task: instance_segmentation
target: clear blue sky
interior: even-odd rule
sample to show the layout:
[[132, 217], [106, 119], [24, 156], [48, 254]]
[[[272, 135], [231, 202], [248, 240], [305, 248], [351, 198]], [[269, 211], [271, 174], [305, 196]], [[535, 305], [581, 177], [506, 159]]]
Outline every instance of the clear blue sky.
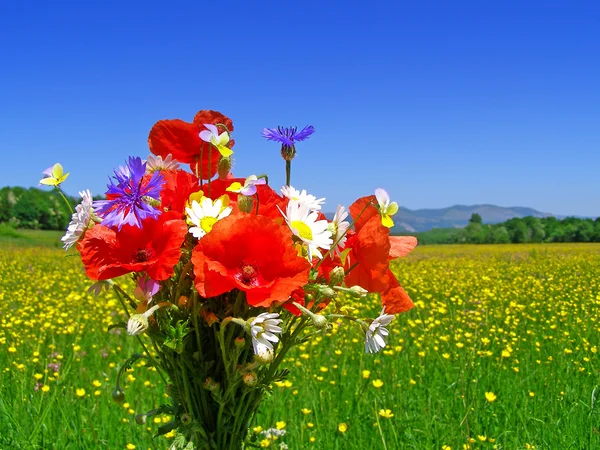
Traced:
[[43, 170], [59, 160], [71, 174], [64, 187], [70, 195], [89, 187], [94, 194], [104, 193], [108, 175], [130, 155], [148, 157], [147, 135], [155, 121], [172, 117], [190, 121], [199, 109], [216, 109], [231, 117], [235, 125], [235, 175], [269, 173], [272, 186], [284, 184], [284, 165], [278, 146], [259, 137], [263, 127], [314, 124], [317, 133], [300, 145], [292, 169], [292, 184], [327, 200], [328, 211], [384, 186], [399, 204], [412, 209], [486, 203], [508, 206], [527, 206], [557, 214], [600, 216], [600, 4], [596, 2], [477, 1], [411, 2], [402, 1], [338, 2], [235, 2], [111, 2], [29, 2], [7, 1], [0, 3], [0, 148], [4, 169], [0, 185], [36, 186]]

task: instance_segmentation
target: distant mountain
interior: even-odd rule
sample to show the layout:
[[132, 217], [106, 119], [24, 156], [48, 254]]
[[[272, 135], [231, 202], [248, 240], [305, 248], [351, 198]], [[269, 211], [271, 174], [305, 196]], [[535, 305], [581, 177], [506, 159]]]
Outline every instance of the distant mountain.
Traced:
[[425, 231], [435, 228], [453, 228], [466, 226], [472, 214], [477, 213], [482, 217], [483, 223], [488, 223], [492, 224], [506, 221], [512, 218], [531, 216], [541, 218], [555, 215], [541, 212], [532, 208], [524, 207], [503, 207], [485, 204], [487, 205], [474, 205], [470, 206], [460, 205], [456, 205], [439, 209], [422, 209], [412, 210], [401, 207], [396, 215], [393, 217], [395, 225], [391, 232], [418, 232]]

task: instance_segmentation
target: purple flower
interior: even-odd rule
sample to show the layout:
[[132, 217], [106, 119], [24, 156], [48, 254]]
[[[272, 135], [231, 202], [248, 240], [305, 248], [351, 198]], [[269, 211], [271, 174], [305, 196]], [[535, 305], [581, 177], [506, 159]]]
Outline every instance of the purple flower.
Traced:
[[153, 172], [151, 176], [144, 178], [146, 170], [146, 164], [140, 157], [130, 157], [126, 166], [114, 171], [114, 180], [110, 180], [106, 194], [108, 199], [94, 202], [96, 213], [103, 219], [101, 223], [106, 226], [118, 226], [119, 231], [124, 224], [140, 227], [143, 220], [147, 218], [157, 218], [161, 211], [155, 207], [152, 203], [160, 204], [160, 194], [164, 180], [162, 175], [159, 171]]
[[310, 125], [304, 127], [301, 131], [297, 132], [297, 127], [282, 127], [280, 126], [276, 128], [264, 128], [261, 135], [268, 140], [279, 142], [283, 145], [289, 147], [293, 147], [295, 142], [299, 142], [304, 140], [314, 133], [314, 126]]

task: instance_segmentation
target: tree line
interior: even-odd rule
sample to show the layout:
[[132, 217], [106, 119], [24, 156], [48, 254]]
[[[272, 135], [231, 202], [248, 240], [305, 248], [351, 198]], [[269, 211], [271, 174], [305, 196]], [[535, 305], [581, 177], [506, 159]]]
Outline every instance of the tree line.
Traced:
[[[71, 220], [71, 214], [64, 201], [56, 191], [45, 191], [35, 188], [11, 187], [2, 187], [0, 191], [0, 222], [15, 228], [20, 228], [50, 230], [65, 230]], [[67, 196], [68, 201], [73, 207], [81, 200]]]
[[481, 244], [516, 243], [569, 242], [600, 242], [600, 217], [595, 219], [568, 217], [561, 220], [554, 217], [539, 218], [533, 217], [513, 218], [504, 222], [495, 224], [483, 224], [481, 216], [475, 213], [471, 217], [467, 226], [463, 228], [441, 229], [435, 229], [416, 234], [421, 244], [445, 244], [458, 243]]

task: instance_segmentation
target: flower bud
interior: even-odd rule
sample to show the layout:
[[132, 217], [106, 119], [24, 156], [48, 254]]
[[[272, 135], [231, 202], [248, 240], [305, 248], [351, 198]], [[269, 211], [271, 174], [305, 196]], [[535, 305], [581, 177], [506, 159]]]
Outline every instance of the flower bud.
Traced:
[[192, 421], [192, 417], [191, 415], [187, 413], [183, 413], [180, 417], [180, 421], [182, 424], [183, 425], [189, 425]]
[[113, 390], [112, 395], [113, 401], [118, 404], [122, 404], [123, 403], [125, 398], [125, 394], [123, 390], [119, 387], [117, 387]]
[[249, 387], [254, 387], [258, 382], [258, 378], [255, 372], [253, 371], [251, 372], [245, 373], [242, 377], [242, 379], [245, 385]]
[[359, 298], [361, 298], [365, 296], [369, 293], [366, 289], [362, 288], [361, 286], [355, 285], [348, 289], [347, 292], [354, 297]]
[[246, 339], [243, 337], [236, 337], [234, 341], [234, 344], [236, 348], [240, 349], [240, 350], [244, 348], [246, 344]]
[[329, 327], [329, 323], [326, 317], [316, 314], [312, 314], [311, 318], [314, 325], [316, 329], [320, 330], [325, 329]]
[[329, 286], [319, 285], [318, 289], [320, 294], [321, 294], [326, 298], [332, 298], [336, 296], [336, 292], [330, 287]]
[[181, 296], [180, 296], [178, 300], [177, 305], [180, 308], [187, 308], [187, 306], [189, 302], [189, 297], [183, 295]]
[[200, 311], [203, 318], [209, 327], [213, 325], [215, 323], [219, 322], [219, 320], [217, 316], [212, 312], [205, 309], [204, 309]]
[[340, 284], [344, 281], [345, 277], [345, 272], [343, 267], [337, 266], [330, 272], [330, 281], [329, 285], [331, 286], [335, 286]]
[[205, 389], [211, 392], [215, 392], [219, 389], [220, 385], [219, 383], [214, 380], [210, 377], [208, 377], [204, 380], [203, 385], [204, 389]]
[[251, 197], [240, 194], [238, 196], [238, 208], [241, 212], [248, 213], [252, 212], [252, 211], [254, 207], [254, 201]]
[[296, 150], [294, 145], [289, 146], [285, 144], [283, 144], [281, 148], [281, 154], [285, 161], [292, 161], [296, 154]]
[[138, 414], [135, 416], [135, 420], [138, 425], [143, 425], [146, 423], [147, 419], [147, 415], [145, 414]]
[[219, 162], [217, 167], [218, 175], [219, 179], [225, 179], [229, 173], [231, 168], [231, 159], [228, 157], [222, 157]]

